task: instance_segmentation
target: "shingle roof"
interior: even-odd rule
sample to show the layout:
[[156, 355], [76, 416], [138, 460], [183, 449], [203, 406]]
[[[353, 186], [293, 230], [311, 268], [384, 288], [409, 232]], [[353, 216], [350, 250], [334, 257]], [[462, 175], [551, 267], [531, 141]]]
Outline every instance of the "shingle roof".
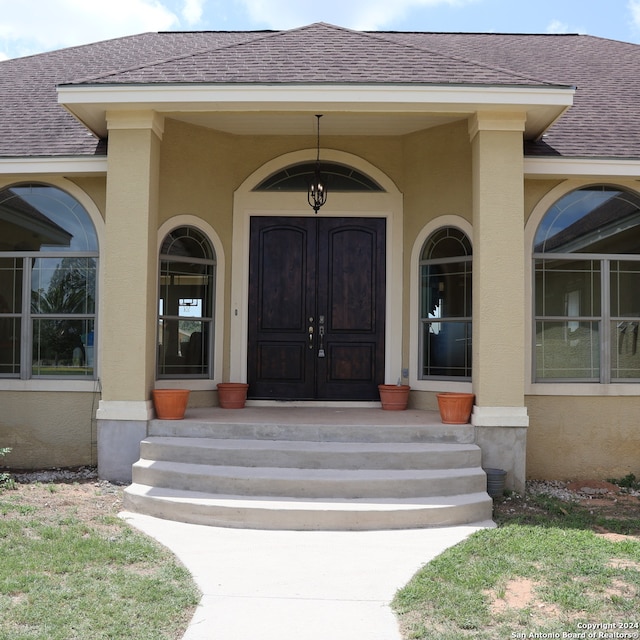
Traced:
[[543, 85], [548, 84], [532, 76], [463, 58], [455, 54], [429, 50], [411, 43], [397, 42], [368, 33], [363, 33], [319, 23], [288, 31], [271, 33], [211, 50], [187, 53], [177, 57], [81, 80], [80, 83], [101, 84], [215, 83], [411, 83], [501, 85]]
[[552, 127], [543, 141], [527, 144], [527, 154], [590, 157], [640, 158], [640, 139], [637, 128], [640, 112], [640, 46], [588, 36], [566, 35], [358, 32], [322, 24], [286, 31], [149, 33], [0, 62], [0, 156], [25, 156], [88, 155], [105, 153], [104, 145], [57, 103], [56, 86], [60, 84], [193, 83], [414, 83], [527, 86], [574, 85], [578, 87], [573, 107]]

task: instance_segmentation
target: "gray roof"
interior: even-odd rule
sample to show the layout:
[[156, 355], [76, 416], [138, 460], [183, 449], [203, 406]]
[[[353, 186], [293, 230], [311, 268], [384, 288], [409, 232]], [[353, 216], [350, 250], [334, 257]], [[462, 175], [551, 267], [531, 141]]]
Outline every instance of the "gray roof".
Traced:
[[526, 154], [577, 157], [640, 158], [640, 137], [637, 130], [640, 112], [640, 46], [583, 35], [358, 32], [321, 23], [286, 31], [149, 33], [0, 62], [0, 157], [100, 155], [105, 153], [104, 141], [99, 140], [57, 103], [57, 85], [105, 85], [174, 83], [322, 83], [377, 83], [540, 87], [577, 85], [574, 106], [549, 130], [542, 141], [527, 143]]

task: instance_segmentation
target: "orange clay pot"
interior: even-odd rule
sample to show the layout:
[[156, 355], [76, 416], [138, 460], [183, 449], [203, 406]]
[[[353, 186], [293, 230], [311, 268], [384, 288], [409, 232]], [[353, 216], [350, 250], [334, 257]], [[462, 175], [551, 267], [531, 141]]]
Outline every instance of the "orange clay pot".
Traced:
[[157, 418], [169, 420], [178, 420], [184, 418], [186, 408], [189, 398], [190, 390], [180, 389], [155, 389], [152, 392], [154, 406]]
[[436, 394], [442, 423], [447, 424], [464, 424], [468, 423], [470, 419], [474, 401], [474, 394], [468, 393], [445, 392]]
[[244, 383], [230, 383], [220, 383], [217, 385], [218, 391], [218, 396], [220, 407], [227, 409], [239, 409], [245, 407], [246, 398], [249, 385]]

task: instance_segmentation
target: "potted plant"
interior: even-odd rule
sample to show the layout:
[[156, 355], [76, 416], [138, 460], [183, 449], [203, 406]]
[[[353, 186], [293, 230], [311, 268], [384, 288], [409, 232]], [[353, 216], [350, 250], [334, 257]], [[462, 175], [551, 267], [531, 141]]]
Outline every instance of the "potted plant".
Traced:
[[189, 397], [190, 390], [182, 389], [153, 389], [152, 396], [157, 419], [178, 420], [184, 418], [185, 413]]
[[245, 383], [227, 382], [229, 383], [219, 383], [217, 386], [219, 403], [220, 407], [227, 409], [236, 409], [243, 408], [245, 404], [249, 385]]
[[437, 394], [438, 406], [440, 414], [441, 420], [444, 424], [465, 424], [469, 422], [473, 408], [474, 398], [474, 394], [470, 393], [454, 392], [443, 392]]
[[410, 386], [401, 384], [399, 379], [397, 384], [382, 384], [378, 385], [379, 392], [383, 410], [404, 410], [407, 408]]

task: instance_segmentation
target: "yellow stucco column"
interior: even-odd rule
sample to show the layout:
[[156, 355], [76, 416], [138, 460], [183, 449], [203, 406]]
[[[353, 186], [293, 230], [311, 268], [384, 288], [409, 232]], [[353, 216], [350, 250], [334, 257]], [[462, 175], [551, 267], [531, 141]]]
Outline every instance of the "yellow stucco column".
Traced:
[[99, 473], [104, 478], [126, 480], [131, 473], [130, 466], [137, 458], [140, 440], [145, 437], [147, 421], [152, 415], [150, 395], [154, 380], [157, 310], [157, 245], [159, 166], [163, 119], [150, 111], [140, 112], [108, 112], [107, 117], [109, 133], [107, 186], [104, 247], [101, 253], [101, 267], [104, 271], [103, 287], [100, 293], [101, 313], [100, 375], [102, 387], [102, 397], [97, 414]]
[[523, 138], [525, 119], [524, 113], [479, 113], [470, 119], [469, 128], [472, 147], [473, 178], [473, 388], [476, 398], [472, 421], [476, 428], [477, 439], [483, 450], [483, 466], [508, 469], [508, 485], [519, 490], [524, 489], [527, 415], [524, 399], [525, 330], [524, 271], [525, 260], [524, 237], [524, 213]]

